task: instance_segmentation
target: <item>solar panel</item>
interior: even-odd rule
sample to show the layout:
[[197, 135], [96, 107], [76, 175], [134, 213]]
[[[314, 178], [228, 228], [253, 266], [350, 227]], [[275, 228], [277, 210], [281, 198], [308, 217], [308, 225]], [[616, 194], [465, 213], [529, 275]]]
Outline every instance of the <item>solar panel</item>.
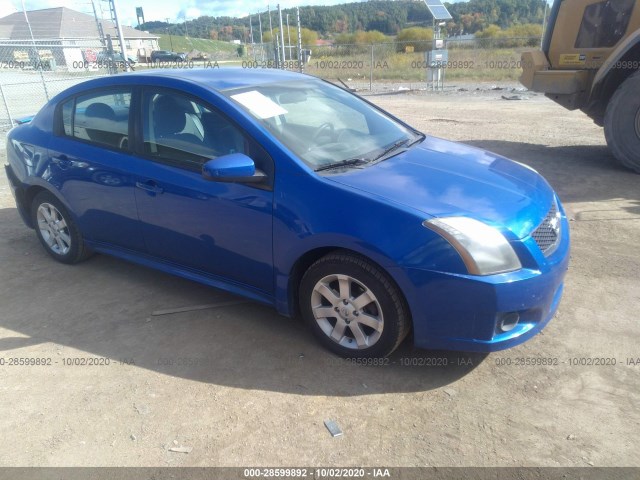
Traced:
[[453, 18], [449, 12], [446, 8], [442, 3], [441, 0], [424, 0], [427, 7], [435, 20], [449, 20]]
[[435, 20], [448, 20], [453, 18], [446, 8], [447, 7], [441, 6], [430, 6], [429, 9]]

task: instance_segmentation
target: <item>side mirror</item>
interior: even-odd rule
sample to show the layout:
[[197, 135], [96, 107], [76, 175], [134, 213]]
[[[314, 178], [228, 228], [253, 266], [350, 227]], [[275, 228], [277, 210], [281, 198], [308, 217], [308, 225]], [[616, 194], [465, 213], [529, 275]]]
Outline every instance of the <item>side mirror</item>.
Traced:
[[242, 153], [232, 153], [208, 161], [203, 165], [202, 172], [203, 177], [208, 180], [222, 182], [260, 183], [266, 179], [266, 175], [261, 171], [256, 169], [254, 161], [249, 157]]

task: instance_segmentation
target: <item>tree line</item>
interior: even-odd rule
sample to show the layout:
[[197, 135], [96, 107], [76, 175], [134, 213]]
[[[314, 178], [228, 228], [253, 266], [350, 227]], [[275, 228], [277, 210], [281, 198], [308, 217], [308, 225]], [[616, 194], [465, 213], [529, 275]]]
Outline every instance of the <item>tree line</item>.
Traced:
[[[403, 0], [385, 1], [371, 1], [331, 6], [310, 6], [300, 7], [300, 20], [305, 29], [325, 38], [346, 38], [345, 35], [354, 35], [358, 32], [377, 31], [384, 35], [394, 36], [405, 29], [415, 27], [431, 27], [432, 18], [424, 2]], [[470, 0], [466, 2], [452, 3], [444, 2], [454, 19], [446, 23], [445, 31], [446, 35], [473, 34], [483, 31], [491, 26], [504, 30], [520, 25], [529, 24], [542, 24], [545, 7], [545, 0]], [[138, 29], [158, 33], [226, 41], [237, 40], [247, 43], [265, 41], [265, 33], [270, 33], [268, 12], [263, 12], [242, 18], [205, 16], [179, 23], [171, 23], [154, 21], [142, 24]], [[290, 27], [295, 27], [296, 9], [283, 9], [283, 19], [289, 14]], [[275, 28], [278, 24], [277, 12], [271, 11], [272, 24]], [[258, 14], [262, 23], [263, 38], [260, 39]], [[306, 37], [311, 38], [314, 34], [306, 33]]]

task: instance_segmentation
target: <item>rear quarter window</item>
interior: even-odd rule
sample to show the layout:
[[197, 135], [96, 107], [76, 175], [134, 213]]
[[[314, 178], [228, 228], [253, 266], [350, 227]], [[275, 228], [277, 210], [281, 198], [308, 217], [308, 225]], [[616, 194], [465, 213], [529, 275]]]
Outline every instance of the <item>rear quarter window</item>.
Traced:
[[64, 134], [69, 136], [73, 136], [73, 125], [72, 121], [73, 117], [74, 99], [68, 101], [62, 105], [61, 114], [62, 112], [62, 122]]

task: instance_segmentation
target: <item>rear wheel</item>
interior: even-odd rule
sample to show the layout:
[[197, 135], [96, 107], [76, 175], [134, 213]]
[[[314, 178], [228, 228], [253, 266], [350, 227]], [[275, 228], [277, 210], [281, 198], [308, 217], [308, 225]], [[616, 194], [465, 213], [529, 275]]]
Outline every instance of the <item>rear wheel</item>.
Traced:
[[614, 155], [623, 165], [640, 173], [640, 72], [636, 72], [620, 85], [609, 102], [605, 113], [604, 128], [605, 138], [610, 149]]
[[35, 227], [36, 233], [45, 250], [55, 259], [63, 263], [72, 264], [83, 260], [92, 254], [84, 244], [82, 237], [71, 216], [59, 200], [53, 195], [46, 191], [42, 191], [34, 198], [31, 208], [32, 223]]
[[311, 266], [302, 278], [299, 294], [300, 308], [303, 316], [315, 335], [325, 347], [344, 357], [351, 358], [362, 358], [385, 357], [395, 350], [408, 333], [410, 325], [408, 310], [401, 294], [397, 288], [384, 272], [364, 258], [346, 252], [330, 254], [320, 259]]

